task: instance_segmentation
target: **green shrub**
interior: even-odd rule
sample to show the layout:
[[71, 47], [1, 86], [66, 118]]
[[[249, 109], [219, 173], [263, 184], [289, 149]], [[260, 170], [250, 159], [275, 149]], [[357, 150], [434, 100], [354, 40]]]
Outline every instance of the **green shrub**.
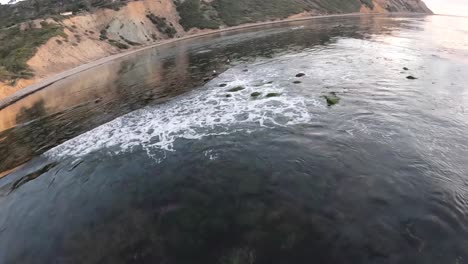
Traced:
[[125, 37], [119, 35], [119, 36], [122, 40], [128, 44], [134, 46], [138, 46], [142, 44], [135, 42], [134, 42], [125, 38]]
[[170, 24], [167, 23], [166, 18], [162, 17], [162, 18], [155, 15], [151, 13], [150, 13], [145, 16], [158, 28], [158, 30], [161, 32], [167, 35], [168, 37], [173, 38], [176, 34], [177, 32], [173, 25], [169, 23]]
[[100, 37], [98, 38], [102, 41], [106, 40], [108, 39], [107, 35], [107, 31], [106, 29], [102, 29], [100, 32]]
[[115, 40], [110, 39], [109, 38], [108, 43], [120, 49], [128, 49], [129, 47], [129, 46], [123, 43], [119, 42]]
[[230, 0], [215, 0], [213, 4], [218, 13], [221, 20], [228, 26], [235, 26], [244, 23], [261, 21], [278, 18], [284, 18], [293, 14], [300, 13], [306, 6], [299, 1], [283, 0], [271, 0], [267, 1], [253, 0], [238, 0], [234, 1]]
[[207, 19], [201, 9], [200, 0], [186, 0], [183, 2], [177, 4], [177, 10], [181, 18], [180, 23], [186, 31], [192, 28], [209, 29], [219, 29], [219, 23], [211, 19]]
[[372, 9], [374, 8], [374, 4], [372, 0], [360, 0], [362, 4], [363, 4], [368, 7]]
[[18, 26], [0, 30], [0, 81], [6, 81], [18, 78], [29, 78], [33, 76], [33, 73], [26, 63], [35, 54], [38, 47], [46, 43], [51, 38], [55, 36], [67, 36], [63, 31], [63, 27], [56, 24], [49, 24], [45, 22], [41, 22], [42, 28], [31, 28], [26, 31], [21, 31]]

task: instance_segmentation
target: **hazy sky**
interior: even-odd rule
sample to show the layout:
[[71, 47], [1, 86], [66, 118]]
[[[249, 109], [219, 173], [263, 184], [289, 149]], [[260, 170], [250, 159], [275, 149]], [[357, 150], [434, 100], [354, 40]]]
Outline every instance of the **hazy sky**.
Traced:
[[424, 0], [424, 1], [428, 6], [430, 8], [436, 13], [439, 14], [448, 14], [457, 15], [468, 16], [468, 0]]
[[[440, 14], [448, 14], [459, 15], [468, 16], [468, 0], [424, 0], [426, 3], [435, 13]], [[4, 4], [8, 2], [10, 0], [0, 0], [0, 3]]]

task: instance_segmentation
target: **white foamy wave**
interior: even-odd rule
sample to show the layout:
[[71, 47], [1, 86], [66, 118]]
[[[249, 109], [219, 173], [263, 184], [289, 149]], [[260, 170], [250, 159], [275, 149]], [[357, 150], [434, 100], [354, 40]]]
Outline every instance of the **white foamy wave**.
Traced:
[[[141, 147], [149, 153], [155, 149], [173, 151], [173, 145], [176, 139], [180, 138], [189, 139], [198, 139], [212, 135], [223, 135], [238, 132], [249, 132], [253, 130], [292, 125], [308, 122], [311, 118], [307, 107], [311, 104], [322, 104], [317, 101], [309, 100], [289, 92], [277, 84], [267, 81], [275, 78], [278, 73], [270, 69], [268, 65], [261, 64], [256, 71], [244, 72], [239, 66], [231, 69], [212, 81], [203, 88], [160, 105], [148, 107], [129, 113], [66, 142], [50, 150], [45, 154], [51, 157], [62, 157], [70, 156], [79, 157], [95, 151], [103, 151], [113, 154], [132, 150], [136, 147]], [[236, 92], [229, 92], [230, 88], [241, 86], [246, 88]], [[254, 92], [262, 92], [259, 97], [255, 99], [250, 95]], [[267, 93], [280, 93], [279, 97], [267, 97]], [[218, 87], [222, 83], [226, 83], [227, 87]], [[258, 80], [256, 76], [261, 76], [262, 80]]]

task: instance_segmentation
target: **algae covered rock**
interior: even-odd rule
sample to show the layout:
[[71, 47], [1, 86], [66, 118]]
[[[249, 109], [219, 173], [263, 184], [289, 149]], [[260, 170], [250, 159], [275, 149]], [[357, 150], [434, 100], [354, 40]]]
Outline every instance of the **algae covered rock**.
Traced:
[[280, 93], [269, 93], [265, 96], [268, 98], [273, 97], [277, 97], [281, 95]]
[[235, 92], [240, 91], [245, 89], [245, 87], [241, 86], [237, 86], [235, 87], [234, 87], [228, 90], [228, 92]]
[[338, 104], [340, 101], [340, 97], [337, 96], [335, 92], [331, 92], [326, 95], [323, 96], [323, 98], [327, 101], [327, 105], [330, 106], [332, 106]]

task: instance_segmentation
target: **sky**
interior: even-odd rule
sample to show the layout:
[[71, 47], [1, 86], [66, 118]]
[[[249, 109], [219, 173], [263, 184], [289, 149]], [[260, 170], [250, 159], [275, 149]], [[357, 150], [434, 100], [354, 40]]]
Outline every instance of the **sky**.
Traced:
[[[427, 5], [437, 14], [446, 14], [455, 15], [468, 16], [468, 0], [424, 0]], [[4, 4], [8, 2], [10, 0], [0, 0], [0, 3]]]
[[434, 13], [439, 14], [459, 15], [464, 16], [468, 16], [468, 0], [424, 0], [424, 1], [427, 5]]

